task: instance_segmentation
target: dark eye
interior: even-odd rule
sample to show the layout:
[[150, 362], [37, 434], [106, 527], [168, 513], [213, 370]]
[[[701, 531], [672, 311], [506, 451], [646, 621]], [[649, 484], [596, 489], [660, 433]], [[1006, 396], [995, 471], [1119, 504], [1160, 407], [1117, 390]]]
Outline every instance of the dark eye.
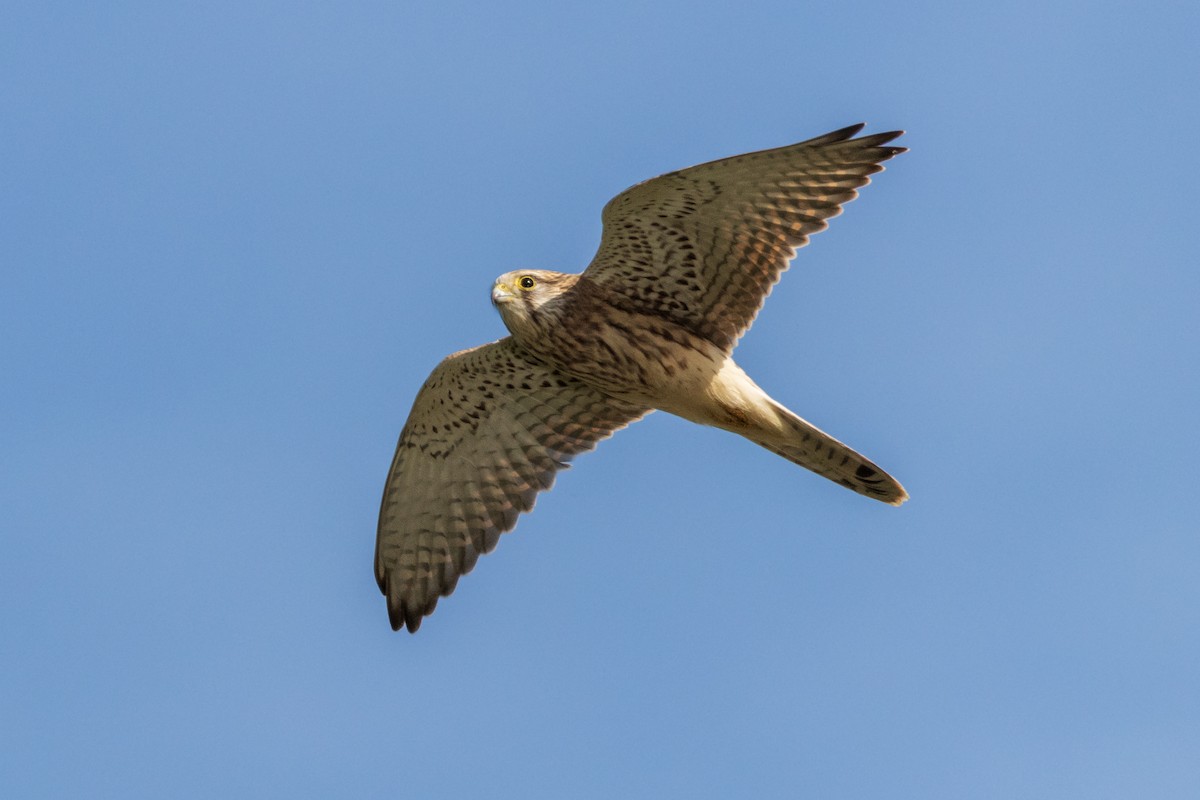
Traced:
[[526, 290], [532, 289], [537, 284], [533, 277], [527, 275], [520, 278], [518, 282], [519, 287]]

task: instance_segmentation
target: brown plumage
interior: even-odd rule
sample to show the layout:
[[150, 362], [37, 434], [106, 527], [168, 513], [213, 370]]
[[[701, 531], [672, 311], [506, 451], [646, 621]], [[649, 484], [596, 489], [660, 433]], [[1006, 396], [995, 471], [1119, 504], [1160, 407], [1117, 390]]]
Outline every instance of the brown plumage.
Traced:
[[603, 236], [596, 257], [581, 275], [533, 270], [509, 272], [495, 281], [492, 298], [512, 336], [444, 359], [421, 389], [402, 433], [383, 496], [374, 566], [393, 628], [414, 631], [482, 553], [489, 552], [571, 458], [654, 409], [734, 432], [853, 491], [897, 506], [908, 498], [902, 486], [876, 465], [792, 413], [761, 390], [732, 360], [731, 353], [797, 249], [821, 229], [901, 147], [887, 146], [900, 131], [853, 138], [861, 124], [794, 145], [720, 160], [660, 176], [624, 191], [604, 207]]

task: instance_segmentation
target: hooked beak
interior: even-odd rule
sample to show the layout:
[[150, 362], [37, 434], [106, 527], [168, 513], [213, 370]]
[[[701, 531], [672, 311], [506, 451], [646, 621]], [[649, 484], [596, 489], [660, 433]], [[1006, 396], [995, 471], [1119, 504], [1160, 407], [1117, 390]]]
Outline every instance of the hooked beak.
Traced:
[[503, 303], [511, 301], [515, 296], [506, 284], [498, 282], [493, 287], [491, 291], [491, 300], [494, 305], [499, 305]]

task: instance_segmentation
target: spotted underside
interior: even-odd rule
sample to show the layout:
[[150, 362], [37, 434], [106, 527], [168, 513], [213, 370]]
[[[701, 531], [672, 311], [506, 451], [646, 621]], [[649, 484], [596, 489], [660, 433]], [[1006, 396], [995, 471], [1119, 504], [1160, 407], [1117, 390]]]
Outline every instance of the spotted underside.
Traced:
[[424, 617], [432, 612], [439, 596], [452, 593], [459, 576], [471, 570], [479, 555], [493, 550], [501, 533], [512, 530], [520, 513], [532, 509], [537, 493], [552, 487], [556, 473], [574, 457], [650, 410], [613, 399], [533, 359], [510, 337], [448, 357], [438, 366], [420, 390], [399, 441], [381, 507], [375, 564], [376, 579], [387, 598], [391, 625], [415, 631]]
[[631, 310], [663, 316], [691, 329], [731, 353], [736, 341], [749, 327], [770, 290], [808, 237], [827, 228], [826, 220], [840, 213], [842, 205], [857, 197], [857, 189], [869, 183], [869, 176], [882, 170], [881, 163], [906, 149], [885, 145], [900, 135], [897, 131], [850, 139], [864, 126], [856, 125], [799, 144], [732, 157], [669, 173], [634, 186], [611, 200], [602, 212], [603, 234], [600, 248], [584, 275], [613, 292], [617, 303]]
[[[798, 247], [819, 231], [900, 148], [886, 145], [900, 133], [884, 133], [853, 139], [861, 124], [791, 146], [734, 157], [663, 175], [624, 191], [605, 206], [600, 249], [582, 277], [545, 272], [546, 286], [502, 286], [512, 337], [447, 357], [434, 371], [419, 392], [402, 433], [386, 484], [379, 520], [375, 572], [393, 627], [415, 631], [435, 606], [518, 519], [570, 458], [645, 414], [661, 400], [662, 385], [642, 387], [648, 360], [667, 376], [690, 361], [671, 350], [687, 340], [715, 353], [713, 370], [732, 351]], [[797, 430], [798, 444], [743, 430], [743, 435], [808, 468], [884, 502], [900, 502], [907, 496], [895, 481], [852, 451], [781, 408], [778, 412], [738, 404], [760, 390], [746, 378], [745, 390], [729, 392], [728, 429], [762, 421]], [[541, 307], [521, 305], [526, 288], [552, 300]], [[604, 364], [584, 357], [583, 346], [612, 355]], [[573, 294], [578, 302], [558, 304], [553, 329], [544, 326], [556, 302]], [[699, 381], [673, 389], [685, 395], [709, 385]], [[637, 346], [621, 349], [620, 338]]]

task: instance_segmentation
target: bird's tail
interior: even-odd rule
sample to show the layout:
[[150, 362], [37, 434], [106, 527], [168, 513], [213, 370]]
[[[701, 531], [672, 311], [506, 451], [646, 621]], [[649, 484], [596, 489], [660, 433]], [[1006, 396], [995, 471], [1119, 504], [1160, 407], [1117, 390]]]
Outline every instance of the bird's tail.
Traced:
[[786, 459], [865, 496], [896, 506], [908, 499], [908, 494], [898, 482], [868, 459], [799, 417], [775, 401], [770, 400], [783, 426], [783, 434], [746, 434], [752, 441]]

